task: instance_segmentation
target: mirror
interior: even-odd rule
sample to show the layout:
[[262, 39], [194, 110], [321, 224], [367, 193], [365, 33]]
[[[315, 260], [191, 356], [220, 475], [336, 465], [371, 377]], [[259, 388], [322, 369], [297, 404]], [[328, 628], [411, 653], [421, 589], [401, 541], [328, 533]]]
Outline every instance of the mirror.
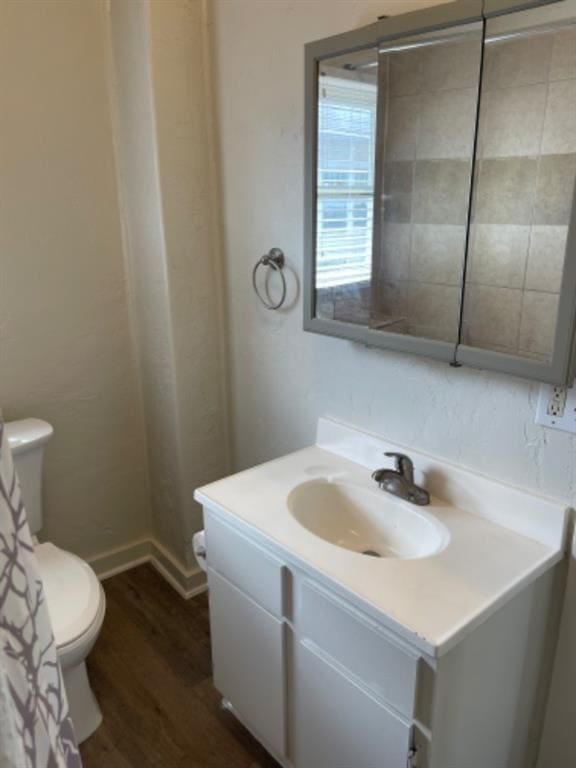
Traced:
[[378, 54], [375, 48], [323, 61], [318, 71], [315, 270], [316, 310], [318, 317], [368, 326], [370, 314], [370, 283], [372, 268], [376, 119], [378, 100]]
[[478, 105], [478, 84], [482, 52], [482, 25], [476, 24], [464, 28], [394, 41], [380, 48], [379, 62], [380, 104], [377, 181], [376, 248], [373, 264], [372, 327], [429, 339], [455, 343], [458, 338], [462, 286], [467, 240], [468, 213]]
[[526, 30], [524, 13], [490, 22], [487, 29], [470, 252], [463, 312], [462, 344], [547, 363], [552, 361], [576, 176], [576, 23]]
[[384, 331], [455, 343], [458, 337], [471, 179], [478, 105], [478, 85], [482, 51], [482, 24], [476, 24], [452, 30], [399, 39], [390, 44], [324, 60], [318, 68], [315, 277], [317, 317]]
[[573, 383], [576, 362], [576, 0], [532, 0], [530, 10], [517, 10], [511, 0], [493, 0], [489, 3], [458, 1], [391, 19], [307, 46], [306, 290], [305, 329], [381, 347], [420, 354], [458, 365], [467, 364], [558, 384]]

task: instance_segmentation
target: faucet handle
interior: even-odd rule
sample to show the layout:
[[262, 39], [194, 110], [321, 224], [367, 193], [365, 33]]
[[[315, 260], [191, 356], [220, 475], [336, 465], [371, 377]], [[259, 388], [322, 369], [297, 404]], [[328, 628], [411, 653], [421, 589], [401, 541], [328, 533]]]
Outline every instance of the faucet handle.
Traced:
[[391, 452], [386, 452], [384, 456], [395, 459], [395, 470], [412, 482], [413, 480], [413, 463], [409, 456], [401, 453]]

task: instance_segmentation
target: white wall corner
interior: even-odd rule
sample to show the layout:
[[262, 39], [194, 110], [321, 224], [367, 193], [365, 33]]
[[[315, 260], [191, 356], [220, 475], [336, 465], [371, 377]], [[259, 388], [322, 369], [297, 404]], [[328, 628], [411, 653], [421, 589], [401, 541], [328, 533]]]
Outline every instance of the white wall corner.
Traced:
[[207, 589], [205, 574], [198, 566], [190, 568], [184, 566], [158, 542], [153, 537], [135, 541], [123, 546], [103, 553], [92, 558], [88, 561], [98, 577], [102, 581], [143, 564], [150, 563], [158, 572], [183, 599], [187, 600], [203, 592]]

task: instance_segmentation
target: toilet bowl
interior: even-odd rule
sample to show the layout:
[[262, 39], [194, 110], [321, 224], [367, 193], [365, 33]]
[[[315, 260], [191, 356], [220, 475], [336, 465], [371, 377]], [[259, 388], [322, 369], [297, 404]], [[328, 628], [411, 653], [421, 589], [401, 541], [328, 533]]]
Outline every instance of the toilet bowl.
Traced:
[[96, 641], [103, 622], [105, 611], [105, 601], [104, 592], [96, 576], [89, 565], [76, 556], [49, 543], [35, 545], [35, 552], [42, 580], [67, 694], [71, 714], [78, 743], [82, 742], [92, 734], [102, 721], [101, 712], [88, 680], [85, 661]]
[[[35, 543], [35, 552], [63, 675], [71, 715], [78, 744], [88, 738], [98, 727], [102, 721], [101, 711], [90, 685], [86, 668], [86, 659], [98, 637], [105, 615], [105, 595], [99, 581], [91, 567], [79, 557], [50, 543]], [[52, 426], [34, 418], [6, 424], [9, 443], [11, 447], [31, 530], [34, 535], [40, 530], [42, 521], [41, 494], [41, 477], [44, 446], [52, 435]]]

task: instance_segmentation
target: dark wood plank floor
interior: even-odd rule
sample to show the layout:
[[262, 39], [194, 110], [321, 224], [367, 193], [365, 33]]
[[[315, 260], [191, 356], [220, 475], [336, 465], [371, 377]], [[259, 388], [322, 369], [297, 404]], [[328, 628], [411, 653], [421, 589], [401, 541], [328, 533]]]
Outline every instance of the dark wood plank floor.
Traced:
[[186, 602], [147, 564], [105, 581], [107, 612], [102, 632], [88, 662], [91, 681], [103, 711], [104, 721], [95, 734], [81, 746], [84, 768], [279, 768], [277, 764], [251, 736], [229, 713], [222, 711], [211, 678], [208, 607], [206, 594]]

